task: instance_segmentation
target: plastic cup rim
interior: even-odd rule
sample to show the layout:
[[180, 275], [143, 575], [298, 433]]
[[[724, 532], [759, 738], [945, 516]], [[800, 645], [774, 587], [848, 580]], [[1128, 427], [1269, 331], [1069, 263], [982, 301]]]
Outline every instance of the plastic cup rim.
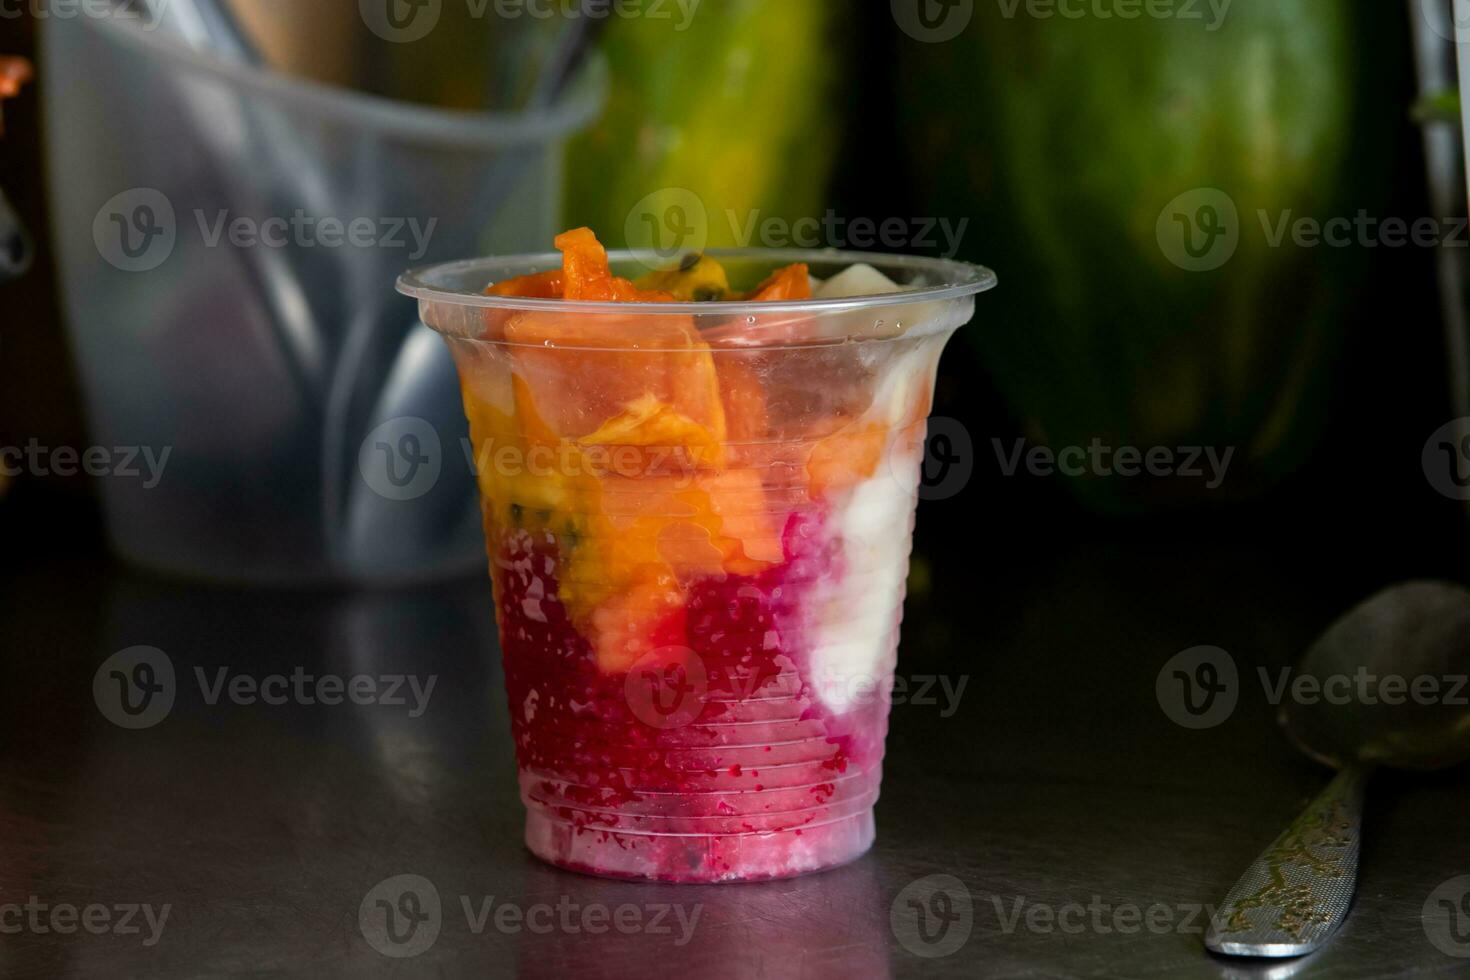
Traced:
[[[864, 263], [881, 267], [911, 269], [935, 279], [935, 284], [897, 292], [852, 297], [779, 301], [634, 302], [626, 303], [497, 296], [442, 285], [444, 278], [482, 272], [485, 284], [494, 283], [513, 270], [517, 275], [560, 268], [561, 256], [558, 252], [475, 258], [407, 270], [397, 281], [397, 291], [421, 302], [490, 310], [593, 315], [727, 317], [778, 314], [832, 314], [962, 300], [993, 289], [997, 283], [996, 273], [985, 267], [957, 260], [893, 254], [825, 249], [753, 248], [709, 248], [702, 253], [718, 259], [757, 259], [783, 265], [797, 262], [850, 265]], [[647, 254], [636, 250], [609, 250], [609, 259], [615, 263], [639, 261]], [[470, 340], [474, 338], [437, 328], [440, 332]]]

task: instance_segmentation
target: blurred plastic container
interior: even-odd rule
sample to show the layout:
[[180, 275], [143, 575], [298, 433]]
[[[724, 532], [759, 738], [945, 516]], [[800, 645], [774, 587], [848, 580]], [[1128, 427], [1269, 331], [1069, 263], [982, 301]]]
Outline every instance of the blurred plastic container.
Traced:
[[82, 16], [44, 21], [43, 62], [53, 215], [67, 314], [97, 445], [168, 452], [161, 480], [106, 478], [101, 489], [112, 538], [121, 555], [144, 566], [222, 579], [273, 582], [389, 583], [437, 577], [484, 563], [475, 488], [461, 443], [466, 434], [455, 370], [444, 347], [418, 322], [412, 302], [393, 293], [394, 276], [403, 266], [477, 252], [516, 252], [541, 244], [557, 231], [562, 143], [599, 109], [604, 78], [595, 62], [547, 111], [524, 115], [469, 113], [414, 106], [218, 61], [148, 29], [142, 20]]

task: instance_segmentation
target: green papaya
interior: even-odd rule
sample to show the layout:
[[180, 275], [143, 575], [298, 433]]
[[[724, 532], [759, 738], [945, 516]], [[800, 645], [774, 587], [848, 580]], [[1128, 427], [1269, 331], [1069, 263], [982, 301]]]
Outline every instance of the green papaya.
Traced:
[[846, 0], [722, 0], [700, 4], [692, 18], [610, 18], [600, 45], [610, 65], [610, 92], [602, 119], [570, 143], [567, 155], [566, 224], [591, 226], [609, 246], [639, 246], [626, 235], [629, 217], [651, 193], [686, 190], [703, 210], [699, 239], [711, 246], [759, 243], [739, 241], [753, 213], [788, 220], [821, 214], [840, 136], [843, 52], [838, 42]]
[[1359, 247], [1298, 247], [1280, 230], [1301, 217], [1322, 221], [1380, 207], [1401, 107], [1392, 104], [1392, 65], [1401, 58], [1403, 12], [1395, 5], [1345, 4], [1332, 0], [1237, 0], [1231, 5], [1193, 5], [1202, 18], [1140, 16], [1138, 4], [1098, 0], [1035, 17], [1019, 4], [977, 4], [967, 30], [949, 43], [905, 45], [901, 63], [908, 90], [907, 143], [926, 210], [973, 217], [966, 253], [1003, 273], [984, 322], [965, 332], [1029, 434], [1050, 446], [1209, 447], [1235, 450], [1225, 483], [1211, 490], [1201, 480], [1077, 478], [1071, 483], [1096, 510], [1127, 511], [1256, 494], [1302, 463], [1323, 428], [1337, 347], [1369, 253]]

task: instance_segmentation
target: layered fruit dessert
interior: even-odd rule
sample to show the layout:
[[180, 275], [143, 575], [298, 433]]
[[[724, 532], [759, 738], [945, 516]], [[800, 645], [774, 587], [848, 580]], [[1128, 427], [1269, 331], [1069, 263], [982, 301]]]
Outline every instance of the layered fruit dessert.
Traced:
[[476, 336], [450, 339], [460, 368], [480, 487], [529, 848], [558, 866], [604, 875], [698, 882], [785, 877], [847, 862], [871, 845], [926, 419], [939, 352], [958, 323], [937, 304], [866, 309], [859, 298], [903, 289], [871, 266], [855, 264], [818, 278], [804, 265], [734, 270], [700, 254], [638, 280], [617, 276], [592, 232], [582, 228], [557, 237], [561, 266], [491, 284], [486, 292], [509, 302], [477, 310]]

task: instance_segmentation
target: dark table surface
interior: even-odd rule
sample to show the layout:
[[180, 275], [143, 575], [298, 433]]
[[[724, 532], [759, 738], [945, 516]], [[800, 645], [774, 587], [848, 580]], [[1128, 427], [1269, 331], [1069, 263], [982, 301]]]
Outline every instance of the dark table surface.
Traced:
[[[1347, 601], [1416, 563], [1354, 561], [1247, 521], [1208, 532], [1128, 524], [1083, 534], [1026, 534], [956, 521], [957, 510], [925, 504], [919, 553], [939, 538], [972, 537], [971, 557], [925, 560], [908, 609], [900, 671], [916, 686], [935, 676], [934, 697], [894, 705], [877, 846], [854, 865], [775, 883], [705, 887], [610, 882], [546, 868], [524, 852], [488, 586], [476, 580], [398, 593], [289, 593], [181, 584], [117, 568], [94, 542], [57, 546], [45, 527], [79, 519], [23, 497], [0, 504], [6, 559], [0, 585], [0, 929], [0, 958], [4, 977], [292, 975], [666, 976], [1371, 977], [1450, 974], [1470, 967], [1432, 943], [1422, 909], [1438, 885], [1470, 870], [1470, 783], [1464, 770], [1428, 776], [1381, 775], [1372, 787], [1357, 909], [1333, 945], [1310, 960], [1272, 964], [1217, 961], [1201, 948], [1207, 909], [1328, 777], [1285, 746], [1256, 670], [1287, 665]], [[210, 696], [222, 668], [228, 675], [408, 675], [437, 684], [417, 718], [407, 705], [247, 704]], [[1161, 707], [1154, 682], [1170, 656], [1203, 643], [1229, 651], [1242, 677], [1234, 714], [1205, 731], [1177, 726]], [[94, 675], [111, 654], [142, 644], [165, 652], [177, 678], [174, 704], [158, 724], [132, 731], [106, 718], [93, 694]], [[404, 874], [428, 880], [440, 899], [437, 938], [413, 958], [387, 957], [367, 942], [358, 920], [380, 883]], [[926, 946], [906, 901], [945, 890], [956, 919]], [[91, 907], [93, 931], [52, 929]], [[590, 931], [625, 905], [624, 930]], [[1447, 543], [1438, 569], [1454, 566]]]

